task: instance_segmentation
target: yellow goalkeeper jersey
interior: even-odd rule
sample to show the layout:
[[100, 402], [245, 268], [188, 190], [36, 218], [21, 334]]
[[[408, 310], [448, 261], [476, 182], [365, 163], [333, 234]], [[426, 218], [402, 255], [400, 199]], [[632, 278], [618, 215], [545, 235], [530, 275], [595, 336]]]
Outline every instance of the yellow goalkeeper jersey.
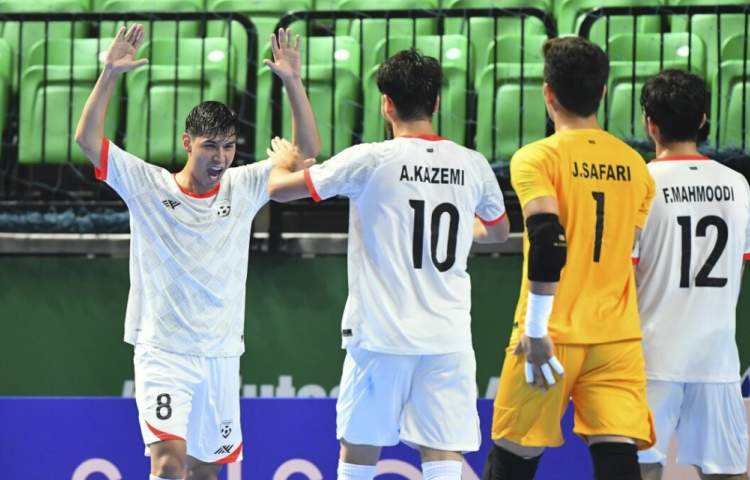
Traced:
[[[562, 273], [549, 323], [549, 333], [554, 342], [566, 344], [593, 344], [640, 338], [639, 317], [631, 255], [636, 227], [643, 229], [654, 194], [654, 182], [641, 156], [626, 144], [603, 130], [593, 129], [563, 130], [542, 140], [527, 145], [518, 151], [511, 160], [511, 181], [522, 206], [534, 199], [545, 196], [556, 197], [560, 219], [567, 235], [567, 261]], [[522, 283], [516, 310], [512, 344], [524, 329], [528, 292], [527, 266], [528, 262], [528, 236], [524, 233], [524, 259]]]

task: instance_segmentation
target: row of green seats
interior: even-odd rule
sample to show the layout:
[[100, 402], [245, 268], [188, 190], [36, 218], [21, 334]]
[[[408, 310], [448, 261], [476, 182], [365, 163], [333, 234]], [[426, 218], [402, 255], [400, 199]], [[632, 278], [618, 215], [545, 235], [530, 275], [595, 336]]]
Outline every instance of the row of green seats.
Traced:
[[[182, 39], [180, 43], [176, 116], [174, 98], [176, 45], [170, 40], [155, 40], [153, 46], [146, 45], [141, 55], [151, 57], [151, 65], [128, 76], [127, 90], [129, 99], [126, 147], [158, 163], [171, 162], [173, 145], [178, 145], [181, 125], [147, 122], [149, 110], [152, 118], [184, 118], [188, 110], [200, 100], [201, 82], [199, 72], [193, 65], [206, 64], [208, 73], [204, 74], [203, 98], [226, 101], [229, 79], [237, 67], [229, 63], [229, 46], [226, 39]], [[496, 125], [494, 150], [491, 129], [477, 128], [477, 147], [491, 159], [506, 159], [517, 146], [544, 135], [544, 111], [540, 95], [542, 65], [539, 50], [545, 36], [530, 36], [525, 38], [500, 37], [488, 47], [486, 66], [476, 76], [476, 85], [469, 84], [478, 94], [478, 125], [492, 125], [493, 113]], [[76, 119], [96, 77], [99, 64], [82, 60], [96, 58], [97, 39], [74, 40], [75, 63], [71, 77], [69, 41], [47, 44], [47, 84], [44, 83], [44, 44], [37, 45], [30, 55], [31, 67], [23, 74], [21, 106], [20, 161], [37, 162], [42, 157], [40, 140], [44, 134], [45, 161], [66, 161], [68, 148], [69, 117]], [[359, 109], [363, 108], [363, 136], [366, 141], [382, 139], [383, 126], [379, 113], [379, 97], [375, 83], [375, 65], [365, 71], [360, 65], [359, 44], [352, 37], [311, 37], [309, 71], [304, 72], [321, 128], [325, 157], [351, 144]], [[692, 69], [700, 73], [706, 73], [705, 49], [700, 39], [682, 34], [664, 34], [664, 59], [660, 64], [661, 33], [637, 37], [635, 90], [632, 84], [633, 69], [632, 38], [628, 33], [612, 37], [609, 44], [612, 71], [607, 102], [610, 129], [618, 135], [643, 137], [640, 121], [633, 123], [629, 119], [639, 111], [637, 99], [643, 80], [658, 71], [660, 66], [686, 68], [689, 56]], [[442, 92], [443, 106], [436, 120], [447, 137], [463, 143], [465, 134], [467, 78], [471, 83], [473, 63], [467, 63], [470, 46], [464, 36], [418, 36], [416, 46], [427, 53], [443, 59], [446, 81]], [[743, 37], [738, 36], [727, 44], [723, 57], [734, 66], [722, 68], [722, 97], [739, 99], [736, 72], [742, 73]], [[260, 132], [259, 149], [267, 144], [270, 133], [270, 111], [267, 100], [270, 96], [271, 74], [266, 69], [260, 73], [258, 97], [259, 113], [256, 126]], [[373, 50], [377, 58], [384, 57], [386, 48], [395, 50], [411, 46], [413, 38], [397, 37], [387, 42], [381, 40]], [[728, 122], [723, 121], [722, 142], [736, 142], [739, 134], [733, 133]], [[731, 106], [720, 108], [718, 99], [713, 103], [723, 116], [737, 117]], [[509, 48], [527, 42], [522, 65], [519, 48]], [[288, 136], [290, 123], [287, 113], [284, 123]], [[143, 109], [149, 93], [151, 109]], [[303, 66], [309, 64], [304, 50]], [[68, 112], [71, 96], [74, 107]], [[520, 104], [521, 92], [524, 100], [523, 110]], [[115, 130], [112, 122], [107, 134]], [[521, 64], [525, 78], [521, 82]], [[46, 129], [43, 119], [46, 107]], [[200, 57], [201, 48], [206, 56]]]
[[[228, 83], [232, 68], [228, 59], [231, 48], [226, 38], [208, 38], [204, 39], [181, 39], [178, 47], [173, 40], [158, 39], [144, 45], [141, 55], [150, 57], [149, 66], [138, 69], [126, 75], [124, 82], [119, 83], [113, 96], [119, 99], [121, 94], [127, 94], [127, 117], [125, 147], [134, 154], [161, 164], [170, 164], [174, 152], [180, 152], [184, 119], [191, 108], [202, 100], [228, 101], [231, 90]], [[73, 162], [85, 162], [82, 152], [72, 142], [71, 136], [86, 100], [101, 70], [97, 39], [63, 39], [36, 44], [29, 56], [29, 65], [23, 73], [20, 91], [19, 163], [54, 163], [67, 162], [69, 153]], [[114, 139], [120, 116], [120, 101], [111, 101], [105, 127], [105, 134]], [[46, 47], [47, 67], [44, 66], [44, 51]], [[72, 50], [74, 54], [72, 65], [70, 55]]]

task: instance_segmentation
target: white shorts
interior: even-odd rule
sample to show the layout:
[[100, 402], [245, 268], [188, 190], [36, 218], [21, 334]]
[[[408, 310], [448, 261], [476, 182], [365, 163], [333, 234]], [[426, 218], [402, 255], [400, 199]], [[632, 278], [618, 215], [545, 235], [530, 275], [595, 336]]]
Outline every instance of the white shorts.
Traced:
[[401, 355], [380, 353], [349, 347], [345, 358], [337, 406], [337, 437], [353, 444], [380, 446], [393, 446], [401, 440], [413, 447], [419, 446], [448, 451], [471, 452], [479, 449], [481, 438], [477, 408], [476, 364], [473, 351], [435, 355]]
[[142, 436], [146, 445], [146, 456], [149, 452], [148, 445], [159, 441], [182, 440], [187, 441], [187, 454], [205, 463], [229, 463], [242, 460], [242, 443], [239, 390], [240, 386], [239, 357], [205, 357], [176, 354], [146, 345], [136, 345], [134, 357], [135, 393]]
[[678, 446], [677, 463], [697, 466], [705, 474], [741, 474], [747, 470], [748, 450], [748, 431], [745, 407], [741, 393], [740, 383], [684, 383], [649, 380], [647, 386], [648, 401], [653, 413], [657, 440], [653, 448], [639, 453], [639, 462], [665, 464], [672, 435], [676, 433]]

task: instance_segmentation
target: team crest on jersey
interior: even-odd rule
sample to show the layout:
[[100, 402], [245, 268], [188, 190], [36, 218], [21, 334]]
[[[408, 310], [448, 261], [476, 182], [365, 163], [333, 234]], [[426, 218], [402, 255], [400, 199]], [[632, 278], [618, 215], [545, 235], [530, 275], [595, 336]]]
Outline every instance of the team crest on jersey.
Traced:
[[222, 437], [226, 439], [231, 433], [232, 431], [232, 421], [224, 421], [226, 422], [222, 422], [219, 429], [222, 436]]
[[221, 202], [217, 207], [217, 212], [218, 216], [222, 217], [226, 217], [230, 214], [231, 210], [231, 205], [227, 202]]

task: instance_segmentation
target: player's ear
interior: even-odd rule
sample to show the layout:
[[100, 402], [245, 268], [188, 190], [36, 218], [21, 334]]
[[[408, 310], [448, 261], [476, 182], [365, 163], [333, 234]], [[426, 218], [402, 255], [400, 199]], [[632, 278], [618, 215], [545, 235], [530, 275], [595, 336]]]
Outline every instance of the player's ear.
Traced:
[[382, 100], [381, 109], [384, 117], [389, 121], [393, 121], [394, 116], [395, 112], [395, 106], [391, 98], [387, 95], [383, 93]]
[[438, 95], [436, 99], [435, 104], [433, 109], [433, 113], [437, 113], [439, 109], [440, 105], [440, 96]]
[[191, 139], [190, 135], [186, 132], [182, 135], [183, 146], [186, 152], [190, 153], [191, 151]]
[[707, 115], [704, 111], [702, 118], [699, 128], [699, 130], [703, 128], [706, 124], [708, 120], [707, 119]]

